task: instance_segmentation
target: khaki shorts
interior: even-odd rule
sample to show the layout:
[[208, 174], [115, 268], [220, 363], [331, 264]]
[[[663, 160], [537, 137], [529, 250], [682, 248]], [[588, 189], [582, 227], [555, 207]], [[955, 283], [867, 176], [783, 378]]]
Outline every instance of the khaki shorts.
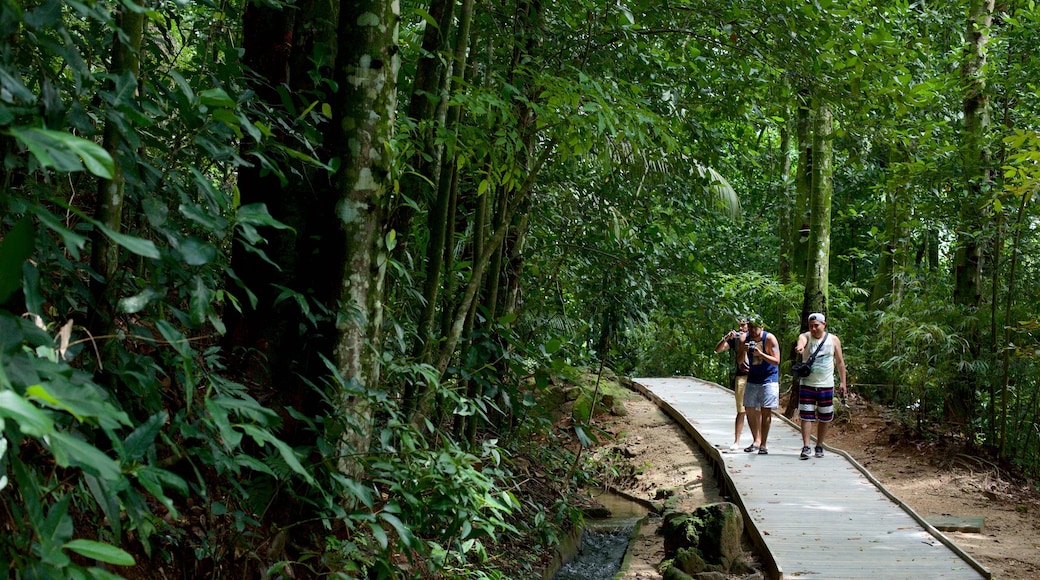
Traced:
[[747, 375], [740, 375], [735, 376], [734, 385], [734, 390], [736, 405], [736, 413], [745, 413], [745, 408], [743, 403], [747, 382]]

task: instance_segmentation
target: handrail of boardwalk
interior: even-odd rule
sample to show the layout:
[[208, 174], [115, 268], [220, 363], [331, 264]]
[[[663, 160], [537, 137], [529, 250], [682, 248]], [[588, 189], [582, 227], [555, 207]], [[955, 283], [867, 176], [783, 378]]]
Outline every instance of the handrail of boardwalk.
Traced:
[[[783, 570], [758, 527], [753, 525], [753, 520], [740, 496], [735, 490], [735, 484], [730, 474], [724, 467], [724, 462], [720, 451], [712, 444], [689, 422], [685, 416], [644, 386], [628, 378], [624, 382], [627, 386], [639, 392], [653, 402], [674, 420], [695, 440], [711, 459], [716, 473], [731, 499], [739, 508], [746, 522], [752, 522], [746, 528], [759, 553], [765, 560], [763, 564], [771, 578], [783, 579]], [[908, 505], [890, 492], [887, 488], [863, 466], [845, 451], [825, 444], [826, 449], [843, 457], [861, 473], [890, 500], [901, 508], [925, 529], [931, 535], [957, 555], [987, 579], [992, 579], [992, 574], [985, 567], [928, 522]], [[797, 431], [800, 426], [782, 414], [773, 412], [773, 416], [779, 418]], [[732, 394], [732, 390], [712, 382], [711, 384]], [[693, 377], [682, 377], [701, 381]]]

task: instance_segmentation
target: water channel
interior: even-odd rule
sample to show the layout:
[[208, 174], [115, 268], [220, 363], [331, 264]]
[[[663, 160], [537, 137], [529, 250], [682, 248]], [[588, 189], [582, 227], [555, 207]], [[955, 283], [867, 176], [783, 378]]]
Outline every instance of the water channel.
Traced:
[[562, 554], [563, 564], [552, 578], [556, 580], [610, 580], [619, 572], [630, 543], [637, 532], [640, 524], [648, 514], [648, 510], [645, 506], [621, 496], [605, 490], [597, 490], [593, 496], [612, 514], [606, 518], [586, 518], [585, 527], [580, 542], [573, 554]]

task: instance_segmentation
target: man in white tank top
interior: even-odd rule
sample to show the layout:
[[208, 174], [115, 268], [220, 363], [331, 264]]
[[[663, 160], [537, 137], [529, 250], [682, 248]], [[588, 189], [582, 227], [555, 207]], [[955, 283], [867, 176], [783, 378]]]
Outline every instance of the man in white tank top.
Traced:
[[803, 333], [799, 336], [795, 349], [802, 362], [813, 358], [812, 371], [808, 376], [801, 379], [799, 390], [799, 413], [803, 446], [800, 456], [802, 460], [809, 459], [811, 453], [810, 444], [813, 423], [818, 423], [815, 451], [814, 456], [821, 459], [824, 455], [823, 443], [834, 414], [833, 398], [834, 394], [834, 374], [837, 369], [840, 381], [840, 391], [843, 397], [847, 395], [847, 378], [840, 338], [827, 332], [825, 315], [821, 313], [811, 313], [808, 318], [809, 332]]

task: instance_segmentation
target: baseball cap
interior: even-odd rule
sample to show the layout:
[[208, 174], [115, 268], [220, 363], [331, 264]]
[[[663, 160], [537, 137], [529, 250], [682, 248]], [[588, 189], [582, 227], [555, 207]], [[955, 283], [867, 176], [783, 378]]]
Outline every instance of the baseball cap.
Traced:
[[826, 319], [824, 314], [820, 313], [811, 313], [808, 317], [808, 321], [816, 321], [822, 324], [826, 324]]

